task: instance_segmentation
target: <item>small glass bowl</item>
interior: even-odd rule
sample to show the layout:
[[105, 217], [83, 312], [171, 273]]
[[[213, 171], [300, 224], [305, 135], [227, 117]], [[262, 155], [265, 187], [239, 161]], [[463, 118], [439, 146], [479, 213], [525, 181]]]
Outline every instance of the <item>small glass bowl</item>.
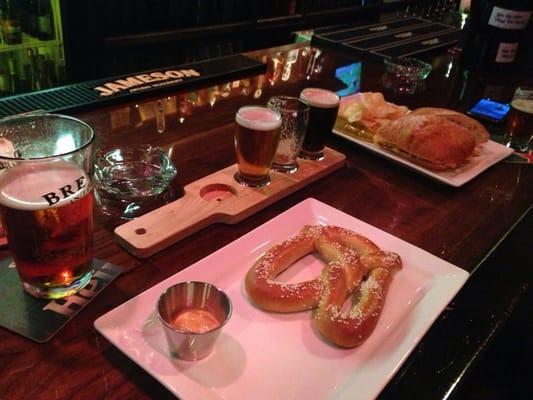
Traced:
[[392, 77], [393, 88], [402, 93], [412, 94], [414, 93], [419, 82], [426, 79], [430, 73], [432, 69], [431, 65], [415, 58], [409, 57], [389, 57], [384, 59], [384, 62], [386, 70]]
[[431, 65], [415, 58], [409, 57], [387, 57], [384, 61], [386, 67], [386, 71], [396, 76], [399, 75], [416, 77], [420, 80], [425, 80], [430, 73], [432, 69]]
[[96, 199], [103, 214], [121, 220], [131, 220], [168, 202], [173, 195], [169, 189], [172, 180], [176, 177], [177, 171], [175, 166], [162, 149], [148, 145], [139, 145], [102, 149], [96, 153], [94, 164], [94, 180], [96, 192]]

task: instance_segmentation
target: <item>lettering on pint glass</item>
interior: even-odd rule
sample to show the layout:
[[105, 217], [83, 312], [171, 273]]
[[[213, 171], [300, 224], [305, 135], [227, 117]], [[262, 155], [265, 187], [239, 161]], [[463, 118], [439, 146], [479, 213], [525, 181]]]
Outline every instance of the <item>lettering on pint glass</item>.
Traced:
[[75, 186], [68, 184], [63, 186], [57, 189], [59, 191], [55, 192], [55, 191], [47, 193], [41, 196], [47, 201], [49, 207], [59, 202], [60, 200], [68, 198], [77, 194], [72, 200], [76, 200], [80, 198], [79, 194], [82, 189], [85, 188], [86, 184], [85, 176], [82, 176], [75, 180]]

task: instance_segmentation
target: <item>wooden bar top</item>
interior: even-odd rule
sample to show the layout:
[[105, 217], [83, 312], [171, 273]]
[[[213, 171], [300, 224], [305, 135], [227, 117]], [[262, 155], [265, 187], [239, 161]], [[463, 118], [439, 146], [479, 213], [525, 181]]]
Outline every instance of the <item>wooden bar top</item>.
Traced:
[[[471, 273], [471, 278], [417, 347], [382, 393], [380, 398], [461, 398], [460, 388], [478, 364], [482, 365], [482, 355], [503, 329], [514, 308], [528, 297], [533, 279], [531, 260], [532, 216], [523, 217], [533, 203], [533, 166], [524, 162], [500, 162], [460, 188], [444, 185], [392, 162], [339, 137], [331, 135], [326, 145], [346, 156], [345, 166], [233, 225], [216, 224], [209, 226], [142, 260], [131, 256], [116, 243], [112, 225], [97, 212], [97, 229], [95, 235], [95, 256], [123, 267], [124, 273], [108, 287], [47, 343], [39, 344], [0, 328], [0, 399], [152, 399], [174, 398], [170, 392], [99, 334], [92, 325], [97, 318], [159, 282], [212, 253], [305, 199], [312, 197], [425, 250]], [[361, 60], [303, 43], [249, 53], [249, 55], [267, 63], [267, 73], [192, 91], [177, 92], [162, 98], [151, 98], [135, 103], [130, 102], [75, 115], [93, 126], [97, 136], [96, 147], [150, 143], [165, 148], [179, 171], [175, 187], [182, 187], [234, 164], [233, 119], [238, 106], [249, 104], [263, 104], [274, 94], [297, 95], [303, 87], [318, 86], [338, 91], [349, 88], [350, 77], [337, 68], [346, 67], [355, 73], [361, 65], [360, 91], [382, 91], [387, 100], [410, 107], [432, 106], [453, 108], [464, 112], [483, 96], [509, 102], [516, 86], [532, 83], [532, 76], [477, 74], [462, 71], [458, 56], [445, 52], [425, 57], [433, 66], [432, 73], [414, 95], [396, 95], [387, 89], [383, 64]], [[494, 140], [502, 139], [503, 125], [486, 124]]]

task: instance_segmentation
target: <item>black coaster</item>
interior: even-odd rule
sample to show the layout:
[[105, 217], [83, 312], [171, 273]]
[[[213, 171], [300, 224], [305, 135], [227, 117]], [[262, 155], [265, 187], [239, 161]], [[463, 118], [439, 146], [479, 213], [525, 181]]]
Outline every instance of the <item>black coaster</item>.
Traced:
[[0, 261], [0, 325], [14, 332], [40, 343], [47, 342], [72, 318], [122, 272], [121, 268], [94, 258], [94, 267], [95, 271], [91, 280], [87, 286], [76, 294], [66, 298], [56, 300], [38, 299], [26, 293], [23, 289], [12, 258], [8, 257]]

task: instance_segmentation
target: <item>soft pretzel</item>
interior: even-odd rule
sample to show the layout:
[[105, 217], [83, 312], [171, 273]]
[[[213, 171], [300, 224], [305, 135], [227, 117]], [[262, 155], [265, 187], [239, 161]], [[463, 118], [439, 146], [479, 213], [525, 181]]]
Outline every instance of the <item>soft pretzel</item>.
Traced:
[[[400, 257], [395, 253], [383, 251], [369, 239], [350, 230], [334, 226], [305, 226], [298, 235], [272, 247], [252, 267], [248, 272], [245, 281], [245, 288], [252, 302], [263, 310], [279, 312], [291, 312], [317, 308], [314, 318], [318, 331], [331, 342], [341, 347], [353, 347], [362, 343], [374, 330], [384, 305], [386, 295], [394, 273], [402, 267]], [[315, 251], [325, 261], [326, 265], [319, 277], [312, 280], [293, 284], [282, 283], [274, 279], [299, 259]], [[354, 293], [352, 307], [345, 307], [345, 301]]]
[[365, 341], [373, 331], [379, 319], [384, 305], [387, 292], [395, 272], [401, 268], [401, 261], [399, 256], [391, 252], [377, 251], [361, 256], [361, 265], [366, 269], [366, 277], [355, 291], [353, 295], [354, 304], [346, 311], [343, 307], [351, 291], [349, 280], [345, 270], [340, 265], [332, 263], [322, 272], [324, 291], [314, 318], [318, 331], [331, 342], [341, 347], [356, 347]]
[[[322, 295], [322, 281], [319, 276], [312, 280], [292, 284], [284, 283], [274, 280], [278, 275], [289, 267], [296, 261], [304, 256], [316, 251], [328, 262], [335, 262], [347, 269], [347, 277], [350, 287], [354, 287], [362, 277], [362, 269], [359, 262], [359, 254], [348, 248], [344, 249], [338, 248], [334, 249], [335, 244], [329, 238], [322, 238], [325, 227], [317, 226], [305, 226], [299, 234], [274, 246], [269, 250], [255, 263], [246, 275], [245, 288], [251, 301], [260, 308], [267, 311], [282, 312], [293, 312], [316, 308]], [[317, 241], [321, 237], [321, 246], [317, 246]]]

